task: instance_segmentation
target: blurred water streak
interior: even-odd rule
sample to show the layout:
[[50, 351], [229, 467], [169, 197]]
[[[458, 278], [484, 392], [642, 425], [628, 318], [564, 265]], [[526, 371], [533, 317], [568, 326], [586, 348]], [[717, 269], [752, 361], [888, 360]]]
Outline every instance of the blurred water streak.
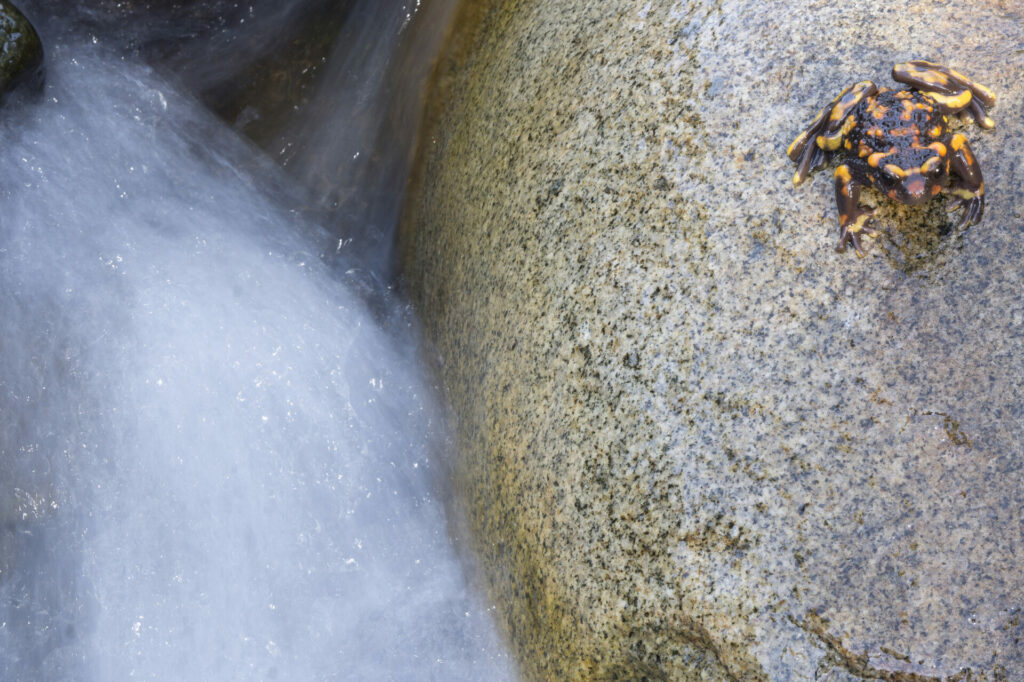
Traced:
[[[420, 368], [416, 326], [406, 306], [388, 293], [390, 241], [422, 85], [436, 37], [403, 44], [409, 25], [394, 3], [351, 4], [305, 109], [279, 128], [277, 140], [288, 139], [285, 172], [206, 107], [219, 84], [250, 67], [269, 26], [302, 16], [314, 4], [261, 2], [211, 28], [152, 9], [100, 2], [45, 16], [43, 3], [24, 3], [48, 47], [48, 82], [41, 97], [14, 99], [0, 114], [0, 314], [6, 329], [0, 340], [0, 680], [217, 679], [507, 679], [514, 674], [486, 611], [469, 587], [446, 530], [443, 500], [448, 439], [437, 395]], [[369, 272], [362, 283], [375, 292], [373, 312], [348, 271]], [[359, 247], [337, 252], [339, 238]]]

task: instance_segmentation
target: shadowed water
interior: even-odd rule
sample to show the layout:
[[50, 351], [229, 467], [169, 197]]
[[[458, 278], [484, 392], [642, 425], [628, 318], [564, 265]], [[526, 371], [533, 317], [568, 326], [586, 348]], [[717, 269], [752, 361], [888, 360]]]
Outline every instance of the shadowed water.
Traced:
[[335, 255], [337, 235], [295, 209], [310, 195], [181, 88], [112, 39], [81, 32], [73, 19], [39, 24], [47, 47], [47, 86], [37, 97], [14, 98], [0, 115], [0, 417], [0, 680], [227, 679], [504, 679], [513, 674], [486, 611], [469, 588], [446, 530], [443, 502], [447, 437], [437, 396], [419, 366], [415, 326], [405, 305], [380, 291], [372, 316], [345, 273], [367, 264]]

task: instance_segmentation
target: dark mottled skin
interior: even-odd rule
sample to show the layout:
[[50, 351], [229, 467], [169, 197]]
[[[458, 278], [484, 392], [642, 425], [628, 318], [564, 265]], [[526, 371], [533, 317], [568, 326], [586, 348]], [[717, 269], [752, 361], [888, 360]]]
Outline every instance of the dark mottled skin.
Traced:
[[949, 113], [970, 113], [983, 129], [994, 125], [985, 108], [995, 105], [995, 96], [988, 89], [945, 67], [925, 61], [912, 61], [893, 67], [893, 78], [912, 87], [900, 90], [878, 87], [866, 80], [844, 89], [790, 145], [787, 154], [799, 165], [793, 179], [798, 186], [809, 174], [824, 166], [834, 154], [842, 154], [843, 162], [835, 169], [835, 187], [840, 227], [839, 250], [852, 243], [858, 255], [863, 255], [859, 233], [875, 234], [867, 224], [872, 212], [859, 206], [860, 189], [867, 184], [899, 202], [919, 206], [944, 192], [954, 197], [953, 208], [963, 208], [959, 228], [979, 222], [984, 210], [984, 189], [981, 170], [963, 134], [949, 132]]

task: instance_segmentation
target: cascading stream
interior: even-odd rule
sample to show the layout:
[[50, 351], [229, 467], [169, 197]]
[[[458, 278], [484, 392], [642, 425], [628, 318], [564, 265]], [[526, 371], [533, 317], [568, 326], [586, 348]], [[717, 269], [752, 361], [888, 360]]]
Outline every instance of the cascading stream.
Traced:
[[384, 291], [373, 315], [343, 273], [365, 265], [342, 257], [325, 262], [338, 237], [294, 210], [308, 192], [176, 84], [108, 40], [82, 32], [74, 20], [39, 20], [39, 6], [25, 3], [47, 46], [47, 82], [40, 96], [15, 98], [0, 113], [0, 478], [0, 680], [231, 679], [509, 679], [514, 673], [485, 608], [470, 588], [446, 528], [444, 471], [449, 444], [439, 400], [419, 364], [416, 327], [405, 305]]

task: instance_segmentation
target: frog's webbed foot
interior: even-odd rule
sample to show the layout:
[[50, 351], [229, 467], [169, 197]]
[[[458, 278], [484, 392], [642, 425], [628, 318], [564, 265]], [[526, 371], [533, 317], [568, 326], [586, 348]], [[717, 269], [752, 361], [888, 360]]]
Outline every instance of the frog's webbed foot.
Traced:
[[874, 212], [859, 205], [861, 186], [852, 176], [850, 167], [844, 163], [836, 168], [835, 175], [835, 189], [837, 205], [839, 216], [839, 228], [840, 234], [836, 249], [840, 252], [845, 251], [846, 245], [852, 245], [859, 257], [863, 257], [864, 253], [861, 243], [861, 235], [877, 236], [877, 232], [866, 224]]
[[986, 129], [994, 127], [994, 122], [988, 115], [987, 110], [995, 106], [996, 96], [990, 89], [945, 66], [923, 60], [915, 60], [895, 65], [892, 71], [892, 79], [911, 86], [928, 95], [937, 102], [944, 113], [953, 113], [970, 112], [979, 126]]
[[854, 118], [849, 114], [860, 101], [878, 91], [876, 87], [871, 81], [863, 81], [845, 88], [828, 106], [821, 110], [814, 120], [788, 147], [787, 154], [791, 160], [797, 163], [797, 169], [793, 177], [793, 185], [799, 185], [813, 172], [821, 168], [827, 163], [829, 154], [842, 146], [843, 138], [855, 124]]
[[[861, 235], [865, 234], [871, 237], [876, 237], [878, 233], [874, 229], [861, 224], [854, 223], [854, 224], [840, 226], [840, 236], [835, 250], [840, 253], [845, 251], [847, 245], [852, 245], [857, 256], [863, 258], [865, 255], [861, 241]], [[866, 211], [865, 215], [870, 216], [874, 211]]]
[[981, 194], [969, 198], [965, 197], [958, 197], [950, 203], [948, 210], [952, 213], [962, 208], [961, 216], [957, 224], [956, 229], [958, 231], [975, 224], [980, 221], [984, 210], [984, 198]]
[[949, 205], [949, 211], [963, 210], [957, 226], [957, 231], [981, 221], [984, 209], [984, 186], [980, 168], [965, 136], [958, 133], [949, 137], [951, 182], [946, 191], [956, 197]]

